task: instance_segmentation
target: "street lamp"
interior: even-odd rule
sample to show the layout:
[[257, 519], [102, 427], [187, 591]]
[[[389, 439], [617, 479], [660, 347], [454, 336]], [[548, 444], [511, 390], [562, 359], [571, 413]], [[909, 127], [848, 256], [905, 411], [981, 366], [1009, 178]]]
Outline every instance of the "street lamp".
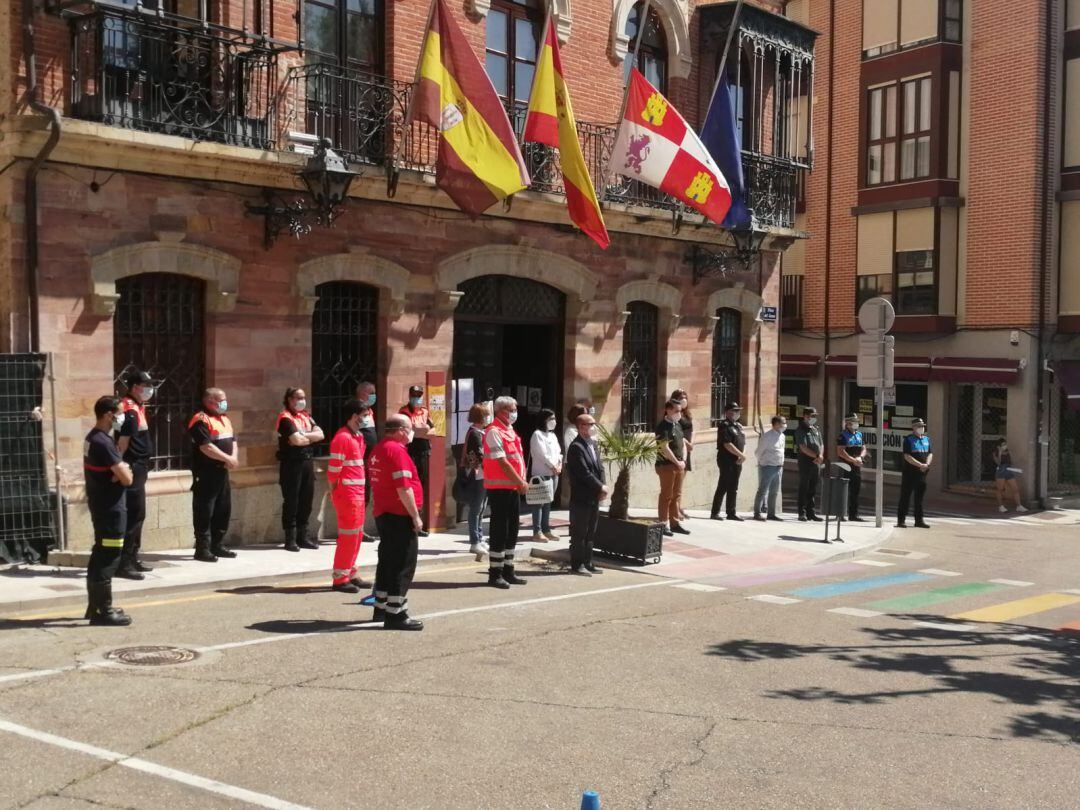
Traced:
[[729, 231], [732, 244], [713, 250], [697, 244], [692, 247], [691, 258], [693, 272], [693, 283], [697, 283], [702, 279], [709, 276], [718, 276], [723, 278], [736, 273], [751, 271], [755, 260], [759, 255], [768, 233], [765, 229], [756, 229], [751, 225], [741, 228], [736, 228]]
[[301, 200], [285, 201], [273, 190], [264, 191], [265, 204], [257, 206], [247, 204], [248, 214], [263, 215], [265, 221], [264, 245], [268, 250], [281, 232], [287, 231], [298, 238], [309, 233], [314, 224], [331, 228], [347, 198], [349, 187], [358, 174], [350, 170], [347, 160], [332, 149], [330, 141], [324, 138], [318, 141], [303, 170], [298, 173], [309, 195], [311, 203]]

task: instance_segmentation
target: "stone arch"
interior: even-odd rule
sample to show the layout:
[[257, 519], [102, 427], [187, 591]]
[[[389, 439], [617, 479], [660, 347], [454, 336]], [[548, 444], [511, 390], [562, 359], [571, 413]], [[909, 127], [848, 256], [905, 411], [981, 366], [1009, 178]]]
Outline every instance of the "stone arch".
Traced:
[[439, 264], [435, 274], [435, 282], [440, 304], [446, 309], [453, 310], [462, 294], [456, 288], [463, 282], [483, 275], [511, 275], [530, 279], [556, 288], [565, 293], [572, 302], [586, 302], [595, 299], [598, 283], [596, 275], [579, 263], [563, 255], [525, 246], [505, 245], [487, 245], [463, 251], [446, 259]]
[[380, 310], [392, 319], [400, 317], [404, 310], [406, 289], [411, 274], [407, 269], [389, 260], [376, 256], [357, 252], [327, 255], [302, 263], [298, 269], [295, 282], [297, 294], [303, 303], [303, 309], [309, 315], [313, 313], [318, 297], [316, 291], [317, 285], [330, 281], [351, 281], [369, 285], [380, 289]]
[[206, 283], [206, 309], [210, 312], [228, 312], [234, 308], [237, 295], [241, 264], [240, 260], [226, 253], [201, 245], [182, 243], [183, 234], [169, 234], [154, 242], [144, 242], [118, 247], [91, 258], [90, 275], [91, 279], [90, 308], [95, 315], [113, 316], [119, 297], [115, 283], [122, 278], [153, 272], [180, 274], [201, 279]]
[[715, 291], [707, 298], [703, 314], [712, 321], [716, 320], [716, 311], [721, 308], [730, 308], [740, 311], [745, 319], [756, 320], [759, 316], [762, 303], [761, 297], [744, 287], [726, 287]]
[[656, 306], [672, 331], [677, 327], [681, 313], [682, 294], [676, 287], [663, 282], [648, 280], [639, 280], [626, 283], [617, 289], [615, 296], [615, 309], [620, 325], [624, 324], [629, 313], [628, 308], [631, 301], [643, 301]]
[[[668, 68], [671, 76], [682, 78], [688, 77], [692, 66], [690, 41], [688, 0], [652, 0], [651, 7], [655, 9], [663, 24], [667, 40], [668, 56]], [[613, 58], [621, 64], [633, 46], [625, 32], [628, 17], [634, 6], [639, 0], [614, 0], [610, 47]]]

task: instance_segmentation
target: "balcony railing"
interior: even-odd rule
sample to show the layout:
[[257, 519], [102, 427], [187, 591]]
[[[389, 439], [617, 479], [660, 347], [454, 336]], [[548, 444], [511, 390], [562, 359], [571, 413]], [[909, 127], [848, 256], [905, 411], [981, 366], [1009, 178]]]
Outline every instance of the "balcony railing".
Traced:
[[273, 99], [277, 62], [276, 52], [252, 38], [228, 34], [223, 31], [117, 9], [102, 9], [72, 18], [72, 75], [69, 110], [73, 116], [121, 127], [264, 149], [274, 147]]

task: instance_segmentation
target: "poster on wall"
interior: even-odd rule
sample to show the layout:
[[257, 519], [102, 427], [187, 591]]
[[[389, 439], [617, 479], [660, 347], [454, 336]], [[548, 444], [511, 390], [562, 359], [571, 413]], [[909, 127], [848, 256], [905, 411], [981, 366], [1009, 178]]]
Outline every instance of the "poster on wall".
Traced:
[[529, 387], [527, 395], [527, 409], [529, 413], [536, 413], [542, 408], [542, 389]]
[[433, 425], [429, 435], [445, 437], [447, 421], [446, 416], [446, 385], [433, 386], [428, 387], [428, 403], [429, 417]]

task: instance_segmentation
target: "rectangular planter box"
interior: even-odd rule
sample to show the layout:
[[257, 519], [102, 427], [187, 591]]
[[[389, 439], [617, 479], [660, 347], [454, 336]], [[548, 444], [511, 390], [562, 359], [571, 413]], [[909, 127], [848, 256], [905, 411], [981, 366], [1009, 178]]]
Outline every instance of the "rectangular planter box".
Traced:
[[599, 520], [594, 547], [594, 551], [611, 556], [631, 559], [643, 564], [659, 562], [662, 556], [663, 524], [656, 522], [612, 519], [603, 513], [599, 516]]

